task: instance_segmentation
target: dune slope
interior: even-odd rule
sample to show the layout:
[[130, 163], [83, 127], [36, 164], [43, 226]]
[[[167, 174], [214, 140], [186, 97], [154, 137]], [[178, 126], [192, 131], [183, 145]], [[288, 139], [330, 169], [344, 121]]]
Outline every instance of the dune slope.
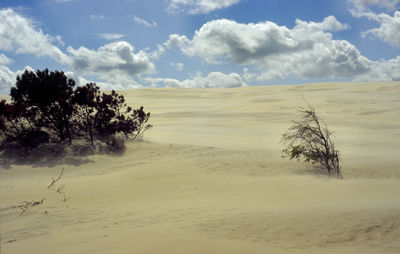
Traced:
[[[144, 105], [152, 114], [152, 123], [156, 126], [147, 133], [142, 143], [129, 143], [123, 155], [94, 155], [90, 156], [13, 162], [9, 168], [0, 169], [0, 209], [1, 253], [400, 253], [400, 247], [400, 132], [400, 83], [344, 83], [270, 87], [249, 87], [233, 89], [143, 89], [124, 92], [130, 105]], [[342, 154], [344, 180], [331, 178], [317, 172], [306, 164], [281, 159], [280, 137], [297, 117], [296, 107], [304, 105], [304, 98], [313, 106], [335, 134], [336, 143]], [[18, 207], [23, 201], [39, 201], [43, 199], [43, 203], [29, 208], [24, 212]], [[61, 178], [51, 189], [46, 188], [59, 173], [62, 167], [64, 172]]]

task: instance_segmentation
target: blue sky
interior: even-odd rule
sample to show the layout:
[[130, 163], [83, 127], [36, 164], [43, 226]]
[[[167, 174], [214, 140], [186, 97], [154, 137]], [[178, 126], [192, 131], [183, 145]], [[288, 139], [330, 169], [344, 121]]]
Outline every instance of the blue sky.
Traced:
[[123, 89], [137, 87], [232, 87], [256, 85], [293, 84], [328, 81], [400, 81], [400, 0], [202, 0], [116, 0], [112, 1], [84, 0], [1, 0], [0, 5], [0, 92], [7, 93], [18, 75], [25, 69], [40, 69], [61, 70], [80, 84], [92, 81], [105, 88]]

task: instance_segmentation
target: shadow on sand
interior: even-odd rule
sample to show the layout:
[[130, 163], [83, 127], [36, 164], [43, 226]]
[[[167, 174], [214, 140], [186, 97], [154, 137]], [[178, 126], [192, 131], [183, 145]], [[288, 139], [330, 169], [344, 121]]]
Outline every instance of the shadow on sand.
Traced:
[[34, 167], [54, 167], [60, 165], [69, 165], [78, 166], [84, 164], [94, 162], [87, 157], [96, 153], [96, 149], [86, 144], [74, 144], [70, 145], [64, 144], [44, 144], [27, 152], [15, 145], [7, 145], [7, 147], [3, 147], [2, 152], [0, 152], [0, 168], [9, 169], [14, 165], [31, 165]]
[[114, 142], [102, 142], [98, 141], [92, 146], [81, 140], [75, 140], [72, 144], [62, 143], [53, 143], [43, 144], [27, 152], [20, 146], [13, 144], [4, 145], [0, 147], [0, 168], [7, 169], [12, 168], [12, 165], [30, 165], [34, 167], [54, 167], [60, 165], [69, 165], [76, 166], [94, 162], [89, 157], [92, 155], [99, 154], [115, 156], [121, 156], [125, 154], [126, 147], [125, 142], [121, 140], [117, 140]]

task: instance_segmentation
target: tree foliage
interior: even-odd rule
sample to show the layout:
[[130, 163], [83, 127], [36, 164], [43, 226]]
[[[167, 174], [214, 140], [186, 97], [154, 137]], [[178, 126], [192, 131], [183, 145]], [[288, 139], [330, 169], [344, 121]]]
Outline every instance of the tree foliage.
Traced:
[[317, 116], [314, 108], [308, 104], [306, 108], [300, 108], [299, 112], [302, 116], [301, 121], [292, 121], [292, 125], [285, 134], [283, 134], [281, 141], [285, 146], [282, 152], [290, 159], [295, 159], [299, 160], [302, 159], [306, 162], [319, 165], [326, 170], [328, 174], [333, 174], [341, 178], [341, 170], [339, 152], [336, 148], [334, 143], [331, 137], [332, 133], [328, 129], [326, 124]]
[[6, 143], [16, 143], [22, 146], [25, 151], [34, 148], [40, 144], [49, 141], [49, 135], [41, 129], [35, 121], [37, 114], [36, 110], [27, 110], [26, 105], [22, 103], [18, 104], [8, 104], [4, 99], [0, 103], [0, 129], [1, 133], [0, 138], [2, 145]]
[[71, 144], [74, 139], [86, 139], [93, 147], [96, 140], [108, 144], [121, 146], [121, 142], [117, 141], [117, 137], [122, 136], [126, 139], [140, 139], [145, 131], [152, 127], [148, 122], [151, 113], [145, 113], [143, 107], [135, 110], [126, 104], [124, 96], [114, 91], [107, 93], [101, 92], [99, 87], [94, 83], [89, 83], [84, 86], [74, 88], [76, 82], [67, 78], [63, 72], [56, 71], [50, 72], [46, 69], [38, 72], [25, 71], [22, 75], [17, 77], [16, 86], [10, 89], [11, 103], [7, 103], [4, 99], [0, 103], [0, 140], [2, 144], [13, 143], [20, 145], [27, 151], [44, 143], [62, 143], [67, 142]]
[[105, 137], [107, 138], [116, 134], [123, 134], [125, 138], [136, 139], [140, 139], [145, 131], [153, 126], [147, 123], [150, 117], [150, 113], [145, 113], [143, 106], [135, 110], [126, 104], [124, 96], [112, 91], [111, 94], [100, 93], [99, 87], [93, 83], [89, 83], [82, 87], [78, 87], [75, 91], [74, 96], [72, 101], [76, 104], [76, 116], [74, 120], [75, 125], [77, 128], [77, 133], [87, 138], [92, 145], [95, 137], [101, 138]]
[[63, 72], [56, 71], [50, 73], [48, 69], [41, 71], [39, 70], [35, 73], [31, 71], [25, 71], [22, 75], [17, 77], [16, 87], [11, 88], [10, 96], [12, 100], [17, 107], [22, 107], [24, 111], [23, 115], [29, 115], [31, 121], [39, 128], [46, 128], [48, 132], [53, 132], [51, 137], [56, 138], [60, 141], [68, 140], [70, 144], [72, 141], [71, 119], [74, 112], [74, 107], [71, 103], [71, 99], [75, 83], [72, 79], [68, 79]]

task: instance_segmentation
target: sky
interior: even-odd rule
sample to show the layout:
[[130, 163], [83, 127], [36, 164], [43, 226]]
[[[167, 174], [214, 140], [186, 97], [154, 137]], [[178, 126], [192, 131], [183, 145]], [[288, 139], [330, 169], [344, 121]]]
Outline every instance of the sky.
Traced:
[[111, 1], [93, 0], [0, 0], [0, 93], [7, 94], [18, 76], [25, 70], [41, 70], [45, 69], [62, 71], [79, 85], [95, 81], [101, 88], [118, 90], [142, 87], [183, 87], [187, 88], [230, 87], [349, 81], [400, 81], [400, 0], [175, 0], [115, 0]]

